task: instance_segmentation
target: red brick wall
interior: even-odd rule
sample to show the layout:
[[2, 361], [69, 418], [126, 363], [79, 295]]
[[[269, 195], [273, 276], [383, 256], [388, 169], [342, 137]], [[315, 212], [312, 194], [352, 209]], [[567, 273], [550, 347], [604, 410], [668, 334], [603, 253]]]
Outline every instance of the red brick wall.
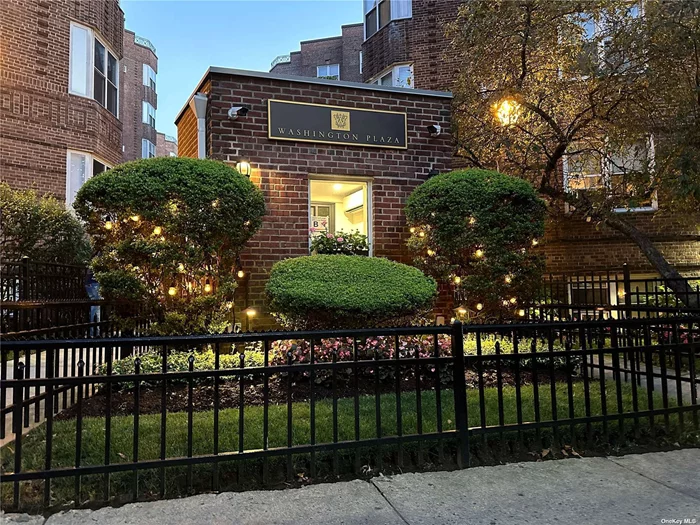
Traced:
[[162, 133], [157, 133], [156, 152], [157, 157], [171, 156], [171, 152], [176, 157], [178, 153], [178, 146], [177, 142], [170, 140], [166, 140], [166, 135]]
[[340, 36], [300, 42], [300, 51], [291, 53], [290, 62], [277, 64], [270, 71], [277, 74], [313, 77], [317, 76], [317, 66], [328, 64], [340, 64], [340, 80], [362, 82], [362, 76], [359, 70], [359, 55], [363, 38], [363, 24], [352, 24], [342, 26]]
[[[253, 169], [252, 179], [264, 192], [268, 211], [263, 226], [246, 248], [242, 261], [250, 277], [248, 305], [244, 301], [243, 287], [236, 307], [252, 306], [265, 313], [264, 287], [272, 265], [280, 259], [308, 254], [309, 177], [315, 175], [336, 175], [348, 179], [355, 177], [371, 177], [373, 218], [372, 226], [374, 254], [407, 262], [405, 244], [408, 234], [403, 209], [409, 193], [424, 180], [432, 167], [444, 172], [450, 168], [452, 150], [450, 134], [444, 133], [437, 138], [430, 138], [425, 130], [428, 124], [438, 122], [447, 130], [450, 123], [450, 99], [408, 94], [218, 74], [212, 74], [208, 126], [209, 141], [208, 156], [234, 165], [241, 157], [249, 160]], [[271, 140], [267, 138], [267, 102], [269, 98], [349, 107], [406, 112], [408, 125], [408, 150], [398, 150]], [[180, 156], [190, 156], [196, 126], [192, 125], [192, 111], [189, 107], [178, 122]], [[246, 117], [234, 121], [228, 120], [226, 113], [230, 105], [246, 105], [251, 109]], [[255, 327], [269, 326], [270, 320], [264, 316], [256, 322]]]
[[157, 94], [148, 86], [143, 86], [143, 64], [148, 64], [157, 74], [158, 68], [158, 59], [151, 49], [138, 44], [134, 42], [135, 33], [125, 29], [124, 34], [124, 54], [120, 70], [120, 117], [123, 127], [123, 162], [142, 158], [142, 139], [147, 139], [156, 144], [156, 129], [147, 124], [143, 123], [143, 101], [147, 101], [157, 109]]
[[117, 0], [105, 0], [98, 2], [87, 0], [3, 0], [0, 18], [0, 147], [0, 179], [17, 188], [33, 188], [42, 193], [53, 193], [65, 199], [67, 148], [92, 153], [112, 165], [121, 162], [121, 147], [122, 131], [120, 121], [94, 100], [68, 94], [70, 19], [92, 27], [120, 58], [122, 51], [123, 15]]

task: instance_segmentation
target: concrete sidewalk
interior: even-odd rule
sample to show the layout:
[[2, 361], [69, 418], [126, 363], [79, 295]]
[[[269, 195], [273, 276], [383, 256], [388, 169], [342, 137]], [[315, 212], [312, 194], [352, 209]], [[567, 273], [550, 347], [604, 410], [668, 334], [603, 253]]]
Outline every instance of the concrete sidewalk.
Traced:
[[357, 481], [316, 485], [297, 489], [201, 495], [182, 499], [133, 504], [94, 511], [80, 510], [56, 514], [47, 519], [14, 515], [2, 516], [9, 523], [59, 525], [97, 523], [101, 525], [252, 524], [378, 524], [382, 525], [455, 524], [516, 525], [533, 524], [638, 525], [672, 523], [700, 523], [700, 448], [620, 457], [573, 459], [472, 468], [461, 471], [413, 474], [374, 478], [371, 482]]

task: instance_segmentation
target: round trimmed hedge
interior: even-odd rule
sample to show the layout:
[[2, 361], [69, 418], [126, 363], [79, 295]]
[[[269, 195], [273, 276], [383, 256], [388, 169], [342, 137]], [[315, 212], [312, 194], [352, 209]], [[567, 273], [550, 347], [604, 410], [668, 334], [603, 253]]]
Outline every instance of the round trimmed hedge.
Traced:
[[357, 328], [372, 326], [395, 326], [409, 323], [429, 310], [437, 293], [436, 281], [416, 268], [385, 259], [342, 255], [314, 255], [280, 261], [273, 266], [266, 288], [271, 312], [282, 325], [291, 329], [312, 329]]

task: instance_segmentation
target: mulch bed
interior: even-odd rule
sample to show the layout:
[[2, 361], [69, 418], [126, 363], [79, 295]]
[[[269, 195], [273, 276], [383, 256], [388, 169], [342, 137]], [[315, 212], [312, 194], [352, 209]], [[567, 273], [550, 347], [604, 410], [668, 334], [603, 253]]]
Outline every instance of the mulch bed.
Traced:
[[[196, 412], [214, 410], [215, 387], [213, 381], [193, 386], [193, 396], [192, 410]], [[162, 387], [142, 386], [140, 393], [139, 414], [153, 414], [161, 412]], [[111, 412], [113, 416], [134, 414], [134, 389], [122, 389], [112, 391]], [[188, 386], [183, 384], [168, 385], [166, 405], [168, 412], [188, 411]], [[240, 386], [238, 381], [226, 381], [219, 384], [219, 409], [239, 408]], [[103, 390], [82, 401], [82, 417], [104, 417], [107, 405], [107, 396]], [[286, 377], [272, 376], [269, 381], [269, 404], [288, 403], [288, 381]], [[261, 380], [245, 380], [244, 385], [244, 406], [264, 405], [264, 386]], [[291, 402], [309, 401], [311, 395], [311, 386], [308, 380], [292, 381]], [[353, 381], [337, 380], [336, 394], [338, 398], [353, 397], [355, 393]], [[359, 377], [358, 385], [359, 395], [375, 395], [375, 383], [372, 377]], [[329, 383], [314, 385], [314, 395], [317, 400], [333, 397], [333, 389]], [[56, 421], [77, 418], [77, 406], [73, 405], [57, 414]], [[479, 378], [476, 372], [467, 369], [465, 373], [467, 388], [479, 388]], [[497, 387], [497, 372], [486, 370], [483, 374], [485, 388]], [[383, 394], [394, 393], [396, 389], [395, 379], [387, 379], [379, 384], [379, 392]], [[416, 392], [416, 382], [414, 377], [409, 377], [401, 381], [401, 390], [405, 392]], [[502, 373], [502, 385], [507, 386], [515, 386], [514, 373], [505, 369]], [[421, 379], [421, 391], [435, 390], [435, 379]], [[521, 370], [520, 375], [520, 385], [532, 384], [532, 376], [529, 371]], [[566, 382], [567, 374], [563, 372], [555, 372], [555, 382]], [[539, 372], [538, 384], [549, 384], [549, 376]], [[451, 388], [451, 385], [441, 385], [442, 389]]]

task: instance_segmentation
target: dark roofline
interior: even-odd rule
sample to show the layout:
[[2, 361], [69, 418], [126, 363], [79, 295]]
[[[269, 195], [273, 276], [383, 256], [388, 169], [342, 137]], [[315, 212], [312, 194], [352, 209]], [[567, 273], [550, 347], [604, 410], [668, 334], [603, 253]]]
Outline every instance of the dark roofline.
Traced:
[[327, 37], [326, 37], [308, 40], [300, 41], [300, 45], [311, 43], [314, 43], [324, 41], [328, 41], [338, 39], [342, 39], [342, 35]]
[[224, 74], [256, 78], [267, 79], [335, 87], [341, 87], [379, 92], [386, 92], [407, 95], [425, 96], [439, 98], [454, 98], [451, 92], [383, 86], [358, 82], [339, 81], [317, 78], [247, 70], [210, 66], [197, 84], [195, 89], [187, 100], [182, 108], [178, 113], [174, 122], [178, 122], [189, 105], [189, 101], [198, 91], [208, 77], [212, 74]]

